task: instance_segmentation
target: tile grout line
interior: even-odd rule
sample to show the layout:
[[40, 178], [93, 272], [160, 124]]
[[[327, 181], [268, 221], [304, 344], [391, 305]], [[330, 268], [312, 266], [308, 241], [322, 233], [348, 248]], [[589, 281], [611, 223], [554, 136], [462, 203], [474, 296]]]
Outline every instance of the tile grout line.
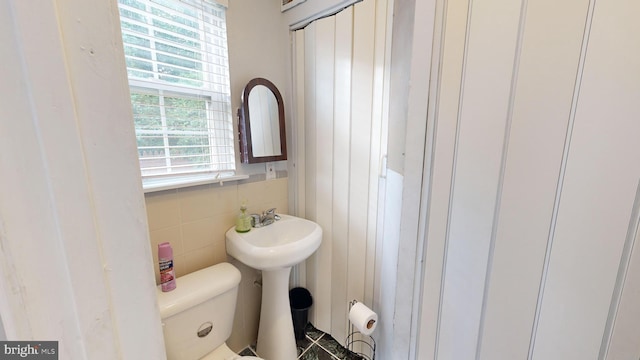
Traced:
[[314, 344], [319, 346], [318, 342], [325, 334], [323, 333], [316, 339], [315, 340], [309, 336], [305, 334], [305, 337], [308, 338], [311, 342], [301, 353], [297, 358], [297, 359], [301, 359], [301, 358], [305, 353], [309, 351], [309, 349], [313, 347]]
[[[341, 360], [340, 357], [320, 344], [320, 340], [324, 338], [323, 337], [328, 334], [323, 332], [317, 339], [313, 339], [310, 335], [305, 334], [305, 338], [310, 341], [309, 345], [296, 357], [299, 360], [315, 345], [330, 355], [333, 360]], [[253, 346], [249, 345], [243, 351], [247, 349], [255, 356], [257, 357], [259, 356], [255, 350]], [[345, 349], [349, 352], [354, 354], [359, 355], [359, 354], [352, 352], [346, 348]], [[336, 340], [329, 339], [326, 341], [335, 341], [339, 345]]]

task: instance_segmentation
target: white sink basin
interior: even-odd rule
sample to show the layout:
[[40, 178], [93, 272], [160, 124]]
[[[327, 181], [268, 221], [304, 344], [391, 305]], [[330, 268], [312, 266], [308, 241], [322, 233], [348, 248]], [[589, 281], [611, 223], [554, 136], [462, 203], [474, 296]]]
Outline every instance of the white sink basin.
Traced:
[[280, 215], [281, 219], [269, 225], [258, 228], [252, 228], [248, 233], [239, 233], [235, 231], [235, 227], [228, 230], [226, 234], [226, 245], [227, 253], [246, 265], [262, 271], [263, 284], [262, 289], [262, 300], [257, 345], [257, 352], [260, 357], [269, 360], [297, 360], [297, 351], [288, 297], [289, 285], [289, 278], [291, 267], [305, 260], [320, 247], [322, 236], [322, 230], [318, 224], [308, 220], [287, 215]]
[[269, 225], [259, 228], [252, 228], [248, 233], [237, 233], [233, 227], [226, 232], [226, 245], [227, 253], [250, 267], [261, 270], [268, 270], [293, 266], [303, 261], [316, 251], [320, 245], [322, 237], [322, 230], [319, 225], [309, 220], [287, 215], [280, 215], [281, 219]]

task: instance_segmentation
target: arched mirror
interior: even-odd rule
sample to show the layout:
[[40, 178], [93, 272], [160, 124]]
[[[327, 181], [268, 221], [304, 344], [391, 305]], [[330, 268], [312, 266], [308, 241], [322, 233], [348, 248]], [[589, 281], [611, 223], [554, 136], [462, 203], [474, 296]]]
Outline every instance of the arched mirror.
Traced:
[[284, 109], [284, 104], [280, 93], [273, 83], [263, 78], [255, 78], [249, 82], [243, 90], [242, 99], [242, 105], [238, 112], [239, 122], [241, 162], [246, 163], [256, 163], [283, 160], [287, 160]]

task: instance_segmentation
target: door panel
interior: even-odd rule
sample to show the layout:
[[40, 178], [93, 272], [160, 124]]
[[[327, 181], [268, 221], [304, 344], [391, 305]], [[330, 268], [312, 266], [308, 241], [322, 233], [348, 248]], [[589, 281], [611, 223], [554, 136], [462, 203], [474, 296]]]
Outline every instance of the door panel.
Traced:
[[[424, 300], [422, 312], [438, 313], [436, 333], [430, 324], [422, 324], [438, 346], [424, 358], [440, 359], [534, 360], [639, 359], [640, 347], [640, 257], [634, 243], [638, 228], [640, 163], [640, 35], [640, 3], [627, 0], [596, 1], [591, 0], [507, 2], [488, 0], [464, 6], [448, 6], [443, 13], [442, 57], [438, 61], [441, 76], [432, 96], [440, 106], [435, 118], [434, 153], [433, 182], [428, 184], [432, 197], [427, 222], [430, 229], [447, 229], [427, 232], [427, 249], [440, 249], [444, 263], [435, 260], [426, 264], [427, 279], [442, 279], [439, 303]], [[463, 52], [459, 50], [461, 33], [465, 31]], [[455, 141], [451, 141], [451, 128], [456, 128]]]

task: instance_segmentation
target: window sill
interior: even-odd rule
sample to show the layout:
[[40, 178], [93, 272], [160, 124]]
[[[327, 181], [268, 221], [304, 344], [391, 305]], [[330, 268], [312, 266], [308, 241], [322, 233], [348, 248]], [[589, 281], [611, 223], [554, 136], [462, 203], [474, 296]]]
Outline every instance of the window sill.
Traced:
[[249, 175], [235, 175], [218, 177], [218, 174], [201, 174], [197, 175], [174, 177], [147, 179], [143, 179], [143, 189], [144, 193], [149, 193], [154, 192], [188, 187], [207, 184], [222, 183], [230, 181], [235, 181], [249, 179]]

